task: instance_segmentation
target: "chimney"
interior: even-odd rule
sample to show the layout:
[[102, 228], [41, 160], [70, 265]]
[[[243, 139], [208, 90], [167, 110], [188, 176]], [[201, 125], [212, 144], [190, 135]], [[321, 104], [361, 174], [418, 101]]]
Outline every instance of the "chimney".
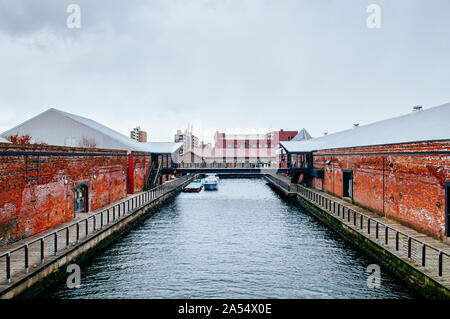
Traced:
[[324, 135], [328, 135], [328, 132], [324, 132]]
[[422, 106], [418, 105], [413, 107], [413, 112], [421, 111], [423, 108]]
[[355, 128], [359, 126], [359, 123], [354, 123], [353, 126]]

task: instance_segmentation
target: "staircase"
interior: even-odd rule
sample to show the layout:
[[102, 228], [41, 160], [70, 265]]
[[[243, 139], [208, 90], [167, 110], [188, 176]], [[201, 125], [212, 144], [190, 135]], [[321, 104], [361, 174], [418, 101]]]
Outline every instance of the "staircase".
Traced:
[[162, 164], [162, 162], [159, 163], [157, 162], [152, 161], [152, 164], [149, 170], [146, 181], [145, 185], [144, 190], [147, 191], [155, 187], [156, 187], [156, 182], [159, 175]]

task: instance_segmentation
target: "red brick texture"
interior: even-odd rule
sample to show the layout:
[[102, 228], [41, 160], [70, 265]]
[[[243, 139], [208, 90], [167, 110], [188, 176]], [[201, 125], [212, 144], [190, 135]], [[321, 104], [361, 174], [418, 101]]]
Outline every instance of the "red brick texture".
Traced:
[[[60, 147], [52, 146], [25, 146], [2, 144], [0, 148], [0, 152], [32, 152], [36, 154], [40, 152], [62, 153], [66, 155], [39, 155], [40, 171], [39, 180], [26, 181], [26, 156], [14, 154], [10, 156], [0, 156], [0, 245], [12, 242], [28, 236], [36, 234], [64, 222], [71, 220], [74, 216], [74, 188], [81, 183], [87, 184], [89, 197], [88, 205], [90, 212], [127, 196], [127, 157], [125, 151]], [[136, 174], [135, 187], [142, 189], [141, 173], [144, 169], [139, 158], [137, 165], [138, 174]], [[30, 171], [31, 178], [37, 176], [37, 171]], [[101, 155], [92, 156], [87, 153], [100, 153]], [[37, 163], [30, 163], [28, 167], [35, 167]], [[38, 157], [28, 155], [29, 159]], [[77, 155], [72, 153], [82, 153]]]
[[[343, 149], [323, 150], [314, 153], [314, 168], [324, 169], [324, 179], [316, 178], [311, 179], [311, 186], [321, 189], [341, 197], [343, 193], [343, 170], [353, 170], [353, 201], [360, 206], [365, 207], [400, 222], [417, 230], [438, 238], [444, 238], [445, 232], [445, 181], [450, 181], [450, 156], [446, 154], [435, 154], [426, 152], [448, 152], [450, 148], [450, 141], [442, 141], [438, 142], [427, 142], [365, 147], [359, 147]], [[419, 152], [419, 154], [405, 154], [411, 152]], [[324, 164], [327, 160], [331, 161], [329, 165]], [[388, 164], [392, 163], [392, 167]]]

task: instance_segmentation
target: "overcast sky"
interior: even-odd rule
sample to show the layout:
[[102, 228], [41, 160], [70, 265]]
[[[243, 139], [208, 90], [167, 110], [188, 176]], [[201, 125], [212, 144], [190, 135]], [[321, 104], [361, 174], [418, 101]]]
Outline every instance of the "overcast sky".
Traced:
[[[413, 105], [422, 105], [426, 108], [450, 102], [450, 0], [410, 0], [367, 1], [363, 0], [157, 0], [153, 1], [71, 0], [0, 0], [0, 133], [51, 107], [88, 117], [128, 135], [131, 128], [138, 124], [147, 131], [151, 141], [173, 140], [173, 131], [200, 120], [204, 128], [280, 128], [298, 130], [305, 127], [314, 137], [349, 128], [355, 123], [364, 124], [410, 112]], [[72, 3], [79, 4], [81, 9], [81, 29], [68, 29], [66, 7]], [[366, 24], [368, 5], [373, 3], [381, 6], [381, 29], [369, 29]]]

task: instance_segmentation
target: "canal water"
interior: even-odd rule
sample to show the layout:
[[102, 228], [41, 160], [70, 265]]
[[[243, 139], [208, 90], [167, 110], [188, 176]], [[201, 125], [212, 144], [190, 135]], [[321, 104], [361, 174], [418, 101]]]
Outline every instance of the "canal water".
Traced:
[[296, 206], [285, 201], [261, 179], [221, 179], [218, 191], [202, 191], [198, 193], [182, 193], [155, 211], [152, 216], [105, 250], [88, 265], [81, 268], [81, 288], [69, 289], [64, 282], [43, 297], [54, 298], [369, 298], [411, 298], [418, 297], [409, 288], [381, 268], [381, 282], [379, 287], [369, 289], [367, 285], [367, 267], [375, 262], [352, 247], [315, 218]]

